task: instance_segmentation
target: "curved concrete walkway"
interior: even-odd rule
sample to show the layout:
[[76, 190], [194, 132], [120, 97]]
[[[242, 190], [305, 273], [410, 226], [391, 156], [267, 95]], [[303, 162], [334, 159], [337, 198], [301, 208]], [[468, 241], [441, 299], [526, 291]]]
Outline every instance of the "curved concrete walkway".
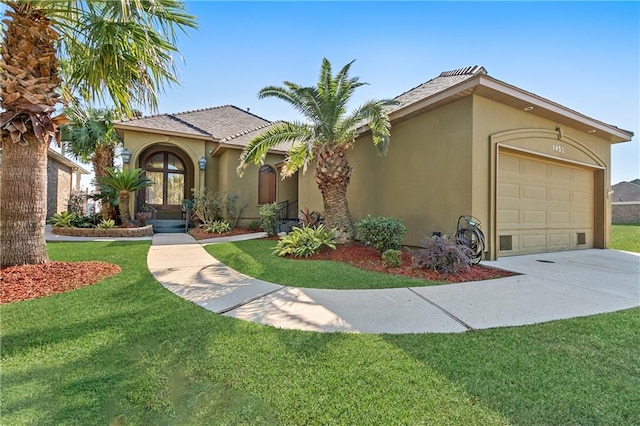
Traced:
[[373, 290], [331, 290], [287, 287], [250, 278], [227, 267], [208, 254], [201, 244], [238, 239], [233, 237], [222, 240], [197, 241], [187, 234], [155, 234], [147, 261], [149, 270], [160, 283], [179, 296], [218, 314], [282, 328], [330, 332], [393, 333], [446, 333], [498, 327], [523, 325], [615, 311], [640, 306], [640, 255], [610, 250], [586, 250], [510, 257], [483, 264], [521, 273], [517, 276], [494, 280], [437, 286]]

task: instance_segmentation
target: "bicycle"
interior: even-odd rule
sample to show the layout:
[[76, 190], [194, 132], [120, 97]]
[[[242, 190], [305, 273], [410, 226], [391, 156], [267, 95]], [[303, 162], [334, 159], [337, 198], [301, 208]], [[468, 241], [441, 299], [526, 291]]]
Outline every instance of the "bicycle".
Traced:
[[481, 229], [481, 224], [479, 220], [472, 216], [461, 215], [458, 219], [456, 232], [454, 236], [458, 243], [469, 248], [471, 252], [470, 258], [472, 264], [476, 265], [480, 263], [485, 246], [485, 236]]

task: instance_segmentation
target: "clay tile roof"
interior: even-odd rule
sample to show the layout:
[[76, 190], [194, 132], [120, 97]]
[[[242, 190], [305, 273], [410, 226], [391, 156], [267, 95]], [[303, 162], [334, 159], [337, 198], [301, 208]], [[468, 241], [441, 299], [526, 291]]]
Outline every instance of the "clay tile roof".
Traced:
[[481, 66], [471, 66], [454, 70], [442, 72], [438, 77], [432, 79], [401, 94], [393, 99], [398, 103], [389, 108], [390, 113], [422, 100], [475, 76], [480, 74], [487, 75], [486, 69]]
[[132, 127], [157, 131], [167, 131], [199, 136], [208, 136], [218, 139], [225, 139], [249, 130], [268, 125], [270, 122], [258, 116], [231, 105], [225, 105], [216, 107], [170, 114], [162, 114], [121, 121], [119, 127]]

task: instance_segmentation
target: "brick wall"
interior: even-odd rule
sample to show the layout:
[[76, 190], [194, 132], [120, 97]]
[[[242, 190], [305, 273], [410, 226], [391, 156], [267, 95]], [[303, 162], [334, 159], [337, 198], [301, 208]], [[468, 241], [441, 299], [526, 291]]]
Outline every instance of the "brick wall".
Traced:
[[56, 213], [67, 210], [67, 204], [71, 194], [72, 176], [71, 168], [49, 158], [47, 165], [47, 218]]
[[612, 223], [616, 224], [633, 223], [640, 223], [640, 202], [613, 202], [612, 205]]

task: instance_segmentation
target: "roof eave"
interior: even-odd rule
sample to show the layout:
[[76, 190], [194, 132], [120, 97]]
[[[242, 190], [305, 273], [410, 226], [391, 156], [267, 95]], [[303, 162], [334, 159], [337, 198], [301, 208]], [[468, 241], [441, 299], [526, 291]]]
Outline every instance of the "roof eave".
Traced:
[[[162, 135], [180, 137], [203, 140], [208, 141], [212, 141], [216, 142], [220, 140], [211, 135], [200, 135], [192, 133], [186, 133], [160, 129], [136, 126], [127, 125], [122, 123], [118, 123], [114, 125], [116, 130], [127, 131], [134, 131], [138, 132], [158, 134]], [[123, 135], [119, 132], [118, 133], [123, 140]]]
[[[595, 130], [594, 134], [612, 143], [629, 142], [635, 133], [599, 121], [541, 97], [482, 74], [463, 81], [444, 90], [392, 112], [390, 118], [392, 124], [400, 122], [419, 114], [436, 108], [440, 106], [471, 95], [475, 94], [489, 98], [491, 93], [501, 95], [502, 99], [497, 101], [513, 106], [519, 106], [523, 109], [528, 106], [535, 107], [529, 113], [551, 119], [557, 122], [588, 131]], [[369, 131], [368, 126], [362, 126], [357, 133], [362, 134]]]
[[89, 174], [90, 172], [81, 166], [71, 160], [65, 156], [51, 149], [48, 149], [47, 156], [53, 158], [60, 163], [61, 163], [72, 169], [72, 171], [76, 172], [80, 174]]

